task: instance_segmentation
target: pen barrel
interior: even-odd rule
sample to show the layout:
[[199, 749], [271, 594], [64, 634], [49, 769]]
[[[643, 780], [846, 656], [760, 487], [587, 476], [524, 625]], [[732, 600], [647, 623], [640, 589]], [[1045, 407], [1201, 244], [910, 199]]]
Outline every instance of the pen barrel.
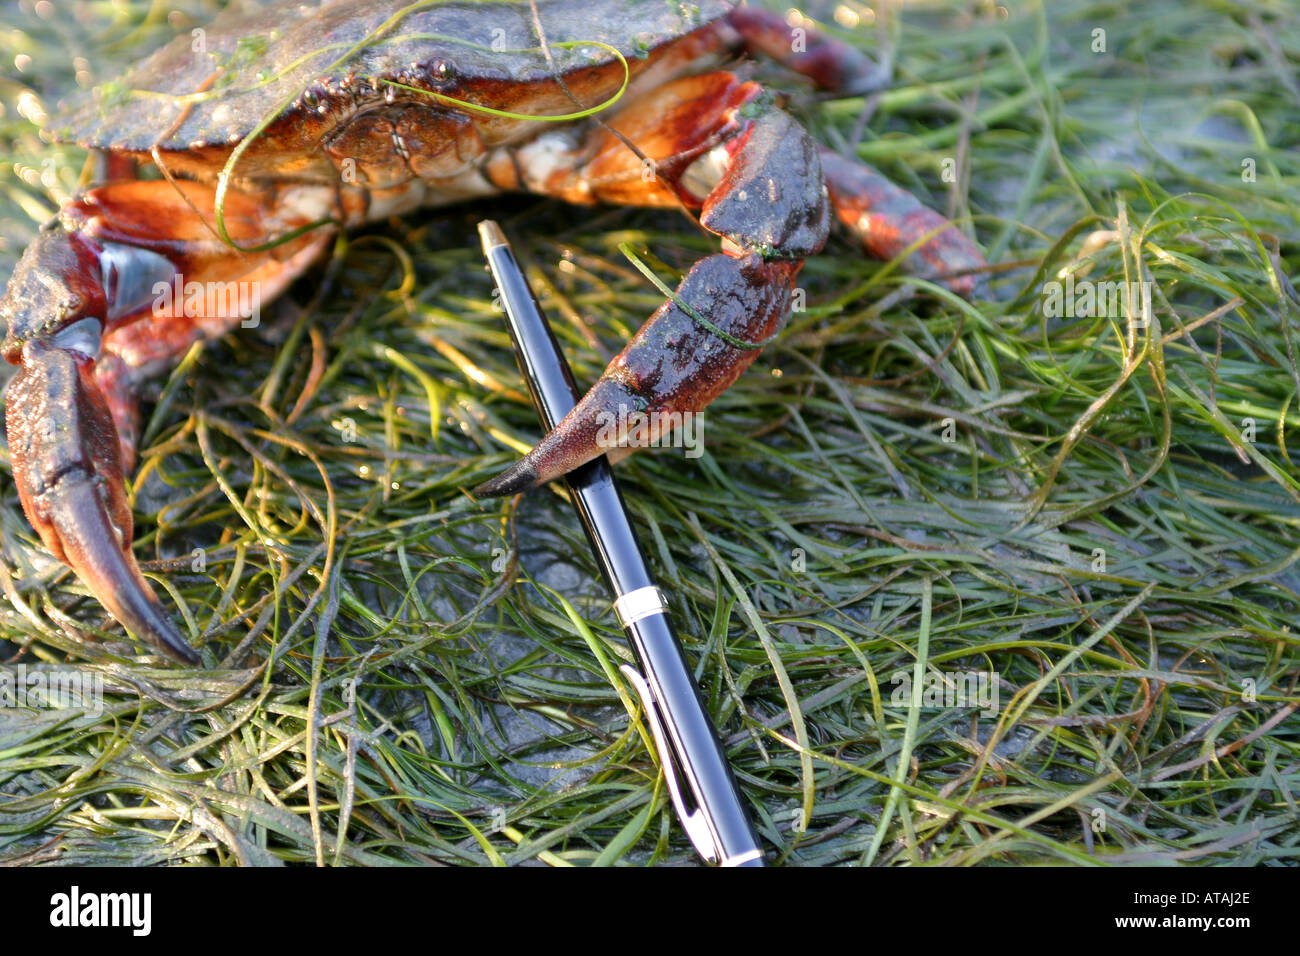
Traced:
[[709, 716], [704, 708], [683, 652], [673, 633], [666, 614], [659, 613], [628, 626], [627, 632], [645, 669], [647, 678], [662, 714], [665, 731], [672, 739], [673, 751], [683, 783], [697, 804], [720, 849], [722, 862], [748, 858], [748, 862], [737, 865], [763, 865], [758, 842], [745, 811], [741, 797]]
[[[721, 861], [755, 856], [747, 865], [763, 866], [758, 843], [715, 730], [691, 675], [691, 670], [666, 613], [659, 611], [624, 626], [659, 709], [683, 783], [703, 814], [721, 852]], [[610, 468], [604, 457], [571, 474], [576, 509], [604, 574], [615, 595], [626, 595], [653, 585]]]
[[[724, 863], [744, 859], [739, 865], [763, 866], [760, 849], [735, 782], [680, 645], [664, 612], [657, 612], [626, 625], [624, 629], [641, 665], [674, 752], [660, 758], [674, 760], [688, 791], [704, 817]], [[508, 244], [484, 248], [503, 301], [516, 351], [535, 403], [549, 431], [577, 404], [579, 394], [570, 370]], [[574, 470], [566, 479], [584, 528], [610, 589], [617, 597], [654, 586], [607, 459], [603, 457]]]
[[[577, 404], [579, 393], [568, 364], [564, 359], [551, 329], [536, 304], [531, 290], [509, 246], [503, 245], [485, 250], [502, 301], [506, 306], [506, 317], [521, 369], [545, 427], [549, 432]], [[544, 356], [554, 356], [556, 361], [544, 361]]]

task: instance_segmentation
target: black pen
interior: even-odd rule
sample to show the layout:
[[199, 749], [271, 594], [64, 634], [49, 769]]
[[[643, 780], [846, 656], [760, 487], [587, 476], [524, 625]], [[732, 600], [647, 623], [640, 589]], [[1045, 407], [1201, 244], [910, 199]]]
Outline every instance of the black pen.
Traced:
[[[605, 455], [571, 472], [565, 480], [589, 540], [615, 598], [614, 610], [645, 673], [623, 664], [621, 670], [638, 693], [649, 722], [672, 801], [690, 840], [705, 860], [727, 866], [764, 866], [762, 853], [713, 726], [703, 706], [681, 648], [669, 623], [665, 598], [652, 579]], [[501, 229], [488, 219], [479, 224], [485, 255], [497, 284], [520, 364], [543, 424], [549, 431], [576, 405], [580, 396], [569, 368]]]

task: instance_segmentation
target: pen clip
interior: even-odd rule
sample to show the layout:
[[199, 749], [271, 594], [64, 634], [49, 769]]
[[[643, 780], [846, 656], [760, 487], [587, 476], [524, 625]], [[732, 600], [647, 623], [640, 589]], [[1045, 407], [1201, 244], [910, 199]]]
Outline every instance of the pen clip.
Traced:
[[688, 811], [682, 798], [681, 787], [677, 777], [677, 764], [672, 755], [672, 748], [663, 727], [655, 697], [647, 681], [631, 665], [623, 664], [620, 669], [636, 691], [648, 720], [671, 800], [689, 839], [704, 859], [711, 863], [719, 860], [721, 853], [714, 836], [708, 825], [705, 815], [701, 810]]

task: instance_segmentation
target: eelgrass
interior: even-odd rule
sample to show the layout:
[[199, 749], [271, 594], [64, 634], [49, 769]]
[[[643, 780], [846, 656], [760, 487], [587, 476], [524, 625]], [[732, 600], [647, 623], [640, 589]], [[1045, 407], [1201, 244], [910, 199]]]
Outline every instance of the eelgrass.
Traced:
[[[704, 456], [643, 452], [617, 469], [747, 800], [775, 857], [789, 863], [1294, 863], [1300, 853], [1300, 640], [1300, 489], [1290, 435], [1300, 424], [1300, 302], [1296, 295], [1300, 15], [1283, 3], [954, 5], [905, 13], [874, 30], [866, 6], [845, 3], [839, 33], [876, 52], [882, 34], [895, 56], [896, 84], [879, 98], [823, 102], [771, 65], [758, 74], [793, 91], [796, 112], [824, 143], [858, 154], [973, 230], [1000, 270], [972, 304], [862, 258], [841, 238], [802, 272], [807, 307], [706, 417]], [[580, 380], [589, 383], [661, 298], [617, 250], [627, 241], [664, 277], [717, 247], [680, 216], [515, 199], [408, 218], [340, 241], [331, 260], [265, 313], [264, 325], [197, 350], [156, 387], [136, 490], [138, 555], [205, 653], [202, 671], [164, 666], [126, 640], [69, 573], [43, 556], [8, 484], [3, 493], [4, 659], [104, 675], [105, 709], [0, 710], [0, 861], [83, 863], [656, 863], [694, 861], [615, 672], [627, 654], [572, 509], [554, 489], [478, 505], [465, 495], [539, 437], [474, 239], [473, 223], [490, 214], [514, 237]], [[83, 154], [43, 143], [30, 122], [76, 84], [111, 78], [127, 56], [208, 19], [207, 3], [166, 25], [147, 3], [6, 10], [0, 191], [4, 273], [76, 180]], [[1045, 317], [1045, 282], [1152, 281], [1151, 316]]]

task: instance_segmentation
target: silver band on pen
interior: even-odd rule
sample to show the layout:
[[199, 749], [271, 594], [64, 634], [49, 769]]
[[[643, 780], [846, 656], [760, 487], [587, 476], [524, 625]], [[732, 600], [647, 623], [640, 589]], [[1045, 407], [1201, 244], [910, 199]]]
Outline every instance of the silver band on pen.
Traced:
[[613, 604], [614, 611], [624, 629], [653, 614], [667, 611], [666, 599], [657, 586], [647, 586], [629, 592], [619, 597]]

